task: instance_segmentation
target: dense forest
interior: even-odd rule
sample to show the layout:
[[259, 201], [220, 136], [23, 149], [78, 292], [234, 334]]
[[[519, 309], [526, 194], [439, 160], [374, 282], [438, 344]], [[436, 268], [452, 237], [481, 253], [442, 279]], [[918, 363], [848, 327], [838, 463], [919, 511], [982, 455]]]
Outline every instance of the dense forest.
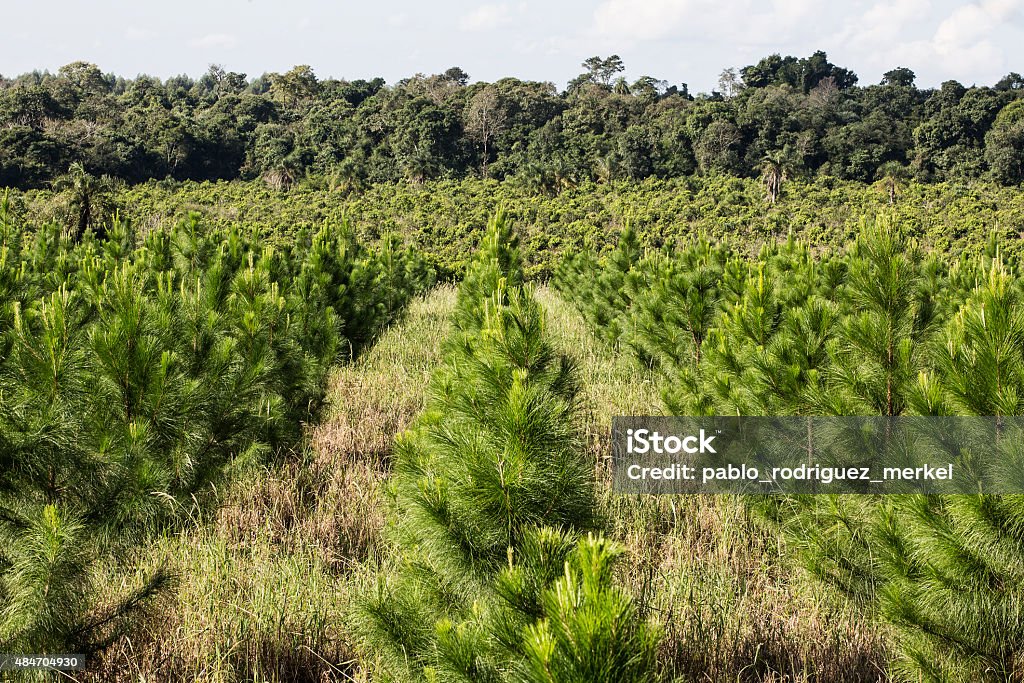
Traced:
[[251, 79], [215, 65], [197, 80], [183, 75], [162, 81], [142, 74], [132, 80], [106, 73], [92, 63], [74, 62], [52, 73], [34, 72], [0, 80], [0, 186], [42, 188], [78, 163], [87, 173], [136, 183], [150, 179], [204, 180], [261, 178], [281, 189], [310, 173], [333, 177], [338, 187], [355, 189], [371, 183], [469, 177], [514, 178], [535, 189], [556, 190], [586, 181], [637, 180], [714, 173], [781, 178], [824, 176], [868, 182], [884, 178], [932, 181], [986, 178], [1013, 185], [1024, 179], [1024, 77], [1013, 72], [991, 86], [966, 86], [951, 80], [936, 88], [918, 88], [910, 68], [894, 68], [876, 85], [863, 85], [852, 71], [832, 64], [821, 50], [806, 58], [772, 55], [752, 65], [723, 71], [716, 91], [693, 95], [688, 88], [645, 75], [631, 83], [621, 76], [626, 67], [618, 56], [587, 58], [583, 72], [561, 92], [553, 83], [505, 78], [493, 83], [475, 82], [459, 67], [431, 76], [419, 74], [389, 86], [380, 78], [353, 80], [319, 79], [308, 65]]

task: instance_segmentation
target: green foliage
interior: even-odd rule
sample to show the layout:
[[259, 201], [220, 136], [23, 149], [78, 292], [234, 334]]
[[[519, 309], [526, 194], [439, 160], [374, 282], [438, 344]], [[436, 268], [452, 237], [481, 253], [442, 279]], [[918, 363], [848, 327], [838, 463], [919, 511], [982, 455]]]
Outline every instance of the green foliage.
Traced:
[[460, 284], [460, 291], [454, 316], [457, 328], [470, 333], [475, 333], [485, 325], [489, 305], [505, 306], [508, 302], [507, 297], [510, 291], [523, 289], [522, 263], [518, 237], [513, 233], [511, 224], [504, 210], [499, 209], [488, 223], [488, 228], [481, 242], [477, 253]]
[[[405, 244], [415, 244], [443, 278], [463, 275], [493, 215], [501, 207], [516, 229], [527, 279], [549, 278], [565, 256], [590, 248], [597, 256], [611, 252], [624, 225], [635, 233], [640, 252], [685, 247], [694, 235], [702, 235], [713, 244], [726, 239], [736, 252], [750, 254], [791, 234], [817, 252], [849, 242], [859, 232], [861, 216], [890, 215], [927, 252], [979, 255], [995, 235], [1007, 257], [1021, 252], [1014, 226], [1024, 223], [1024, 194], [985, 182], [926, 184], [903, 179], [905, 165], [871, 185], [827, 179], [811, 181], [795, 176], [788, 179], [775, 205], [766, 202], [763, 182], [725, 176], [632, 182], [584, 183], [555, 195], [539, 194], [519, 182], [486, 180], [435, 181], [417, 185], [373, 185], [358, 193], [336, 191], [322, 178], [303, 179], [285, 195], [267, 188], [263, 182], [207, 183], [151, 183], [127, 189], [117, 196], [122, 215], [136, 225], [172, 226], [197, 212], [206, 226], [256, 233], [267, 243], [286, 248], [301, 231], [315, 232], [322, 224], [348, 221], [358, 240], [374, 244], [384, 235], [397, 234]], [[11, 193], [12, 206], [28, 220], [63, 219], [63, 200], [48, 192]]]
[[75, 163], [70, 168], [68, 174], [57, 179], [54, 183], [54, 191], [63, 193], [66, 198], [66, 215], [65, 220], [75, 239], [81, 239], [86, 230], [95, 226], [101, 233], [114, 210], [112, 195], [113, 191], [113, 182], [109, 177], [96, 178], [87, 173], [81, 164]]
[[233, 229], [206, 231], [195, 217], [168, 231], [152, 231], [140, 238], [129, 223], [114, 218], [100, 240], [92, 230], [73, 237], [56, 224], [22, 225], [12, 217], [6, 201], [0, 208], [0, 459], [0, 648], [8, 652], [77, 652], [103, 646], [127, 614], [141, 607], [168, 579], [159, 569], [112, 600], [97, 597], [92, 572], [97, 559], [112, 557], [129, 570], [153, 537], [189, 512], [228, 467], [238, 467], [268, 451], [280, 451], [299, 442], [302, 423], [315, 416], [324, 394], [328, 368], [364, 347], [428, 281], [428, 271], [418, 259], [389, 240], [373, 251], [360, 245], [345, 226], [324, 226], [311, 236], [300, 236], [289, 252], [265, 246]]
[[[625, 299], [613, 315], [634, 330], [640, 361], [654, 360], [665, 381], [665, 404], [673, 413], [688, 415], [1018, 415], [1024, 390], [1024, 318], [1020, 313], [1021, 280], [1016, 259], [1005, 258], [994, 243], [977, 256], [949, 261], [927, 256], [892, 216], [863, 222], [858, 238], [842, 251], [814, 254], [808, 245], [794, 239], [762, 250], [752, 261], [730, 258], [727, 248], [701, 245], [639, 261], [623, 276], [613, 264], [607, 273], [570, 267], [591, 254], [569, 258], [558, 283], [566, 294], [590, 289], [604, 276], [640, 282], [643, 295]], [[793, 554], [813, 575], [839, 589], [871, 616], [888, 624], [897, 652], [890, 672], [897, 681], [1004, 681], [1019, 676], [1024, 637], [1021, 628], [1021, 569], [1024, 565], [1024, 539], [1019, 496], [874, 497], [870, 496], [771, 497], [751, 503], [786, 540]], [[605, 324], [584, 304], [578, 305], [594, 326]], [[673, 285], [660, 295], [661, 280]]]
[[[628, 598], [612, 586], [612, 564], [616, 551], [605, 541], [581, 538], [599, 527], [593, 465], [587, 459], [577, 421], [577, 386], [572, 362], [554, 349], [544, 327], [543, 313], [529, 289], [521, 285], [519, 256], [503, 215], [496, 215], [461, 288], [445, 365], [435, 373], [426, 411], [398, 441], [393, 482], [393, 515], [389, 533], [396, 551], [374, 593], [364, 597], [359, 619], [368, 655], [376, 656], [393, 680], [532, 681], [570, 680], [651, 681], [656, 636], [639, 619]], [[622, 648], [609, 658], [608, 647]]]
[[1021, 158], [1024, 154], [1024, 105], [1019, 99], [1007, 105], [1000, 113], [985, 137], [985, 157], [995, 177], [1005, 184], [1018, 184], [1024, 181], [1024, 163]]
[[[615, 249], [600, 261], [589, 251], [584, 251], [567, 258], [555, 274], [554, 285], [567, 294], [571, 294], [570, 299], [577, 303], [585, 317], [591, 322], [596, 332], [609, 344], [618, 344], [626, 332], [620, 312], [630, 307], [630, 289], [627, 285], [627, 275], [641, 257], [641, 249], [635, 232], [627, 226], [622, 232]], [[580, 284], [583, 289], [571, 289]]]
[[879, 547], [882, 553], [879, 601], [881, 615], [896, 627], [900, 640], [900, 659], [896, 665], [897, 676], [904, 680], [959, 681], [1004, 681], [1019, 676], [1021, 645], [1024, 640], [1022, 621], [1021, 561], [1024, 537], [1021, 533], [1024, 510], [1019, 496], [995, 497], [962, 497], [929, 498], [917, 497], [898, 501], [878, 525]]
[[[830, 62], [823, 50], [804, 57], [771, 55], [739, 70], [726, 69], [716, 92], [691, 95], [685, 83], [674, 85], [647, 74], [630, 83], [619, 75], [626, 69], [619, 55], [587, 58], [583, 72], [560, 93], [552, 83], [503, 78], [493, 83], [472, 82], [458, 66], [430, 76], [419, 74], [387, 86], [382, 78], [349, 81], [318, 77], [307, 64], [252, 79], [216, 66], [197, 79], [179, 75], [163, 81], [143, 75], [132, 79], [104, 76], [96, 65], [75, 61], [54, 74], [36, 71], [0, 81], [0, 186], [43, 187], [75, 164], [84, 172], [134, 183], [167, 178], [182, 180], [257, 179], [277, 192], [290, 190], [311, 174], [337, 179], [336, 187], [350, 191], [371, 184], [474, 177], [516, 179], [538, 192], [557, 193], [587, 182], [679, 178], [698, 171], [757, 178], [766, 158], [785, 160], [795, 173], [871, 182], [889, 162], [911, 167], [922, 180], [968, 180], [988, 175], [1010, 185], [1020, 181], [1020, 126], [999, 115], [1020, 100], [1019, 75], [1012, 73], [991, 87], [947, 82], [937, 89], [918, 89], [913, 72], [901, 66], [886, 72], [880, 84], [859, 86], [856, 73]], [[769, 182], [769, 199], [775, 200], [779, 184]]]
[[612, 586], [615, 551], [608, 542], [591, 538], [579, 544], [570, 559], [566, 573], [542, 594], [541, 601], [546, 618], [533, 627], [525, 644], [526, 672], [523, 679], [532, 683], [553, 683], [565, 681], [586, 681], [610, 683], [621, 681], [654, 681], [654, 660], [656, 637], [650, 627], [639, 621], [629, 597]]

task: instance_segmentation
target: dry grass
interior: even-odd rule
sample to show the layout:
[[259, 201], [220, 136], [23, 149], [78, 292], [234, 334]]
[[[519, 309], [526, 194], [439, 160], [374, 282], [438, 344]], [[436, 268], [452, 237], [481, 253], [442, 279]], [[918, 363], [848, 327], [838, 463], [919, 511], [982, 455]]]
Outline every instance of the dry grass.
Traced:
[[268, 681], [311, 682], [348, 680], [355, 663], [344, 625], [348, 594], [342, 580], [332, 574], [315, 552], [285, 552], [273, 542], [269, 525], [246, 542], [228, 540], [217, 527], [199, 528], [159, 542], [149, 555], [154, 562], [165, 562], [178, 575], [173, 591], [166, 592], [156, 611], [105, 652], [91, 676], [92, 680], [133, 682], [168, 681]]
[[[351, 681], [364, 679], [356, 661], [347, 623], [354, 583], [362, 579], [356, 569], [375, 559], [380, 544], [386, 506], [382, 491], [393, 437], [422, 409], [427, 377], [440, 358], [455, 294], [451, 288], [440, 288], [412, 304], [404, 319], [353, 365], [341, 368], [333, 376], [323, 421], [309, 432], [309, 447], [295, 457], [240, 478], [222, 492], [211, 523], [197, 523], [177, 535], [162, 539], [146, 553], [150, 569], [164, 562], [176, 576], [174, 589], [165, 593], [148, 618], [137, 621], [131, 634], [107, 650], [84, 680], [144, 683], [170, 681], [233, 683], [242, 681], [303, 682]], [[120, 582], [111, 572], [110, 592], [118, 592]]]
[[389, 454], [394, 435], [402, 430], [423, 409], [426, 384], [441, 358], [440, 348], [449, 331], [448, 317], [455, 304], [455, 288], [443, 286], [434, 290], [429, 297], [412, 302], [403, 324], [391, 334], [385, 334], [369, 353], [352, 366], [340, 368], [332, 379], [332, 398], [323, 422], [312, 430], [311, 443], [319, 458], [329, 461], [354, 458], [379, 462]]
[[[646, 612], [661, 625], [665, 636], [660, 661], [667, 678], [686, 681], [828, 682], [885, 680], [883, 670], [886, 654], [880, 632], [853, 609], [794, 565], [777, 536], [761, 526], [739, 498], [724, 496], [616, 496], [606, 486], [603, 503], [613, 536], [626, 547], [626, 557], [620, 566], [622, 578]], [[607, 473], [611, 417], [615, 415], [651, 415], [664, 413], [656, 377], [596, 339], [573, 308], [546, 287], [537, 292], [546, 309], [548, 326], [563, 348], [577, 359], [584, 388], [586, 428], [601, 473]]]
[[539, 287], [535, 295], [545, 310], [547, 329], [562, 349], [576, 361], [582, 388], [582, 406], [587, 442], [602, 468], [607, 468], [610, 449], [611, 415], [655, 415], [663, 412], [657, 378], [630, 360], [617, 354], [594, 336], [584, 320], [574, 308], [548, 287]]
[[663, 626], [665, 637], [661, 660], [666, 671], [687, 681], [884, 681], [885, 650], [881, 634], [854, 609], [797, 568], [776, 535], [764, 528], [737, 497], [724, 496], [681, 496], [647, 497], [619, 496], [610, 500], [615, 536], [627, 546], [628, 558], [624, 579], [638, 599]]

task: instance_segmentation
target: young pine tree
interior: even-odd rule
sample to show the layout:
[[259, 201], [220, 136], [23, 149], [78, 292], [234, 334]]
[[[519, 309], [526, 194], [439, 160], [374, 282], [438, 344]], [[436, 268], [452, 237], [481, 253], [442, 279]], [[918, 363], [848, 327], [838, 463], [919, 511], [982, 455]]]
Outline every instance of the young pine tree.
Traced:
[[[614, 550], [603, 543], [579, 540], [599, 526], [592, 464], [586, 458], [576, 421], [577, 387], [572, 363], [553, 348], [545, 330], [543, 312], [527, 288], [507, 284], [521, 281], [515, 242], [501, 216], [492, 222], [479, 254], [460, 289], [447, 361], [435, 376], [426, 411], [396, 445], [393, 524], [389, 533], [397, 551], [377, 592], [364, 600], [360, 622], [366, 646], [391, 680], [488, 681], [647, 680], [653, 660], [654, 634], [635, 618], [627, 599], [610, 585]], [[608, 657], [607, 646], [622, 647], [621, 655]]]
[[627, 313], [631, 305], [630, 291], [638, 289], [626, 286], [631, 274], [642, 255], [639, 239], [631, 227], [625, 226], [613, 251], [606, 256], [598, 259], [588, 250], [565, 260], [556, 274], [555, 287], [573, 302], [598, 336], [609, 344], [618, 345], [630, 329]]
[[77, 244], [53, 225], [24, 230], [0, 208], [0, 652], [87, 652], [108, 643], [127, 623], [123, 618], [145, 604], [168, 580], [161, 570], [115, 597], [108, 590], [100, 603], [93, 580], [96, 561], [127, 570], [157, 532], [173, 529], [178, 515], [234, 464], [293, 444], [322, 398], [327, 369], [347, 351], [364, 345], [425, 281], [421, 260], [389, 246], [384, 255], [359, 247], [345, 230], [326, 228], [316, 250], [290, 259], [278, 250], [260, 248], [236, 229], [207, 232], [194, 216], [169, 233], [153, 231], [141, 242], [129, 224], [114, 217], [103, 240], [88, 232]]
[[[1024, 500], [1021, 496], [966, 496], [904, 497], [897, 499], [879, 523], [877, 533], [882, 584], [879, 594], [880, 613], [896, 630], [899, 645], [896, 672], [901, 680], [954, 681], [1016, 681], [1024, 671]], [[990, 262], [988, 274], [949, 321], [935, 348], [934, 370], [921, 378], [916, 408], [927, 414], [1020, 416], [1024, 391], [1024, 326], [1019, 285], [1000, 261]], [[1005, 458], [1006, 466], [1016, 470], [993, 472], [1000, 482], [1019, 475], [1021, 459]]]

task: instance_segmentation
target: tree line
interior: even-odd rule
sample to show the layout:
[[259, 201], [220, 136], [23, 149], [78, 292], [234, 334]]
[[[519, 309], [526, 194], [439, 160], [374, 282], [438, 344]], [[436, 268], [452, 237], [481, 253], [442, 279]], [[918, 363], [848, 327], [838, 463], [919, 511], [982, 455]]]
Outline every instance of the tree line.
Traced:
[[629, 83], [622, 75], [626, 68], [619, 56], [587, 58], [581, 74], [560, 91], [553, 83], [504, 78], [492, 83], [472, 81], [458, 66], [436, 75], [418, 74], [389, 86], [382, 78], [350, 80], [321, 79], [306, 65], [253, 78], [213, 65], [201, 78], [118, 77], [86, 62], [73, 62], [52, 73], [38, 71], [0, 80], [0, 187], [45, 187], [77, 164], [90, 174], [136, 183], [151, 179], [204, 180], [261, 178], [283, 190], [309, 173], [332, 177], [336, 188], [355, 190], [367, 184], [465, 177], [514, 178], [539, 191], [557, 191], [581, 182], [723, 173], [765, 179], [772, 197], [784, 178], [824, 175], [867, 182], [889, 178], [934, 181], [988, 178], [1012, 185], [1024, 180], [1024, 77], [1013, 72], [991, 86], [966, 86], [951, 80], [936, 88], [919, 88], [910, 68], [894, 68], [875, 85], [860, 85], [856, 73], [831, 63], [821, 50], [806, 58], [772, 55], [750, 66], [722, 71], [717, 90], [693, 95], [688, 87], [645, 76]]

